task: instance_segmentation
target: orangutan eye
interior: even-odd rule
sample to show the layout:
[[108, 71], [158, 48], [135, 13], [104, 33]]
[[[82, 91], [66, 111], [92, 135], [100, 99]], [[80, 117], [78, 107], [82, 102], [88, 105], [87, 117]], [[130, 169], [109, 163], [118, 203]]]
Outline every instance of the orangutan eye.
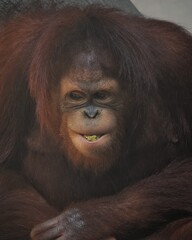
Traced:
[[84, 98], [84, 94], [78, 91], [73, 91], [69, 93], [68, 96], [69, 99], [75, 101], [79, 101], [83, 99]]
[[94, 98], [97, 100], [105, 100], [109, 98], [110, 97], [110, 93], [106, 91], [99, 91], [94, 94]]

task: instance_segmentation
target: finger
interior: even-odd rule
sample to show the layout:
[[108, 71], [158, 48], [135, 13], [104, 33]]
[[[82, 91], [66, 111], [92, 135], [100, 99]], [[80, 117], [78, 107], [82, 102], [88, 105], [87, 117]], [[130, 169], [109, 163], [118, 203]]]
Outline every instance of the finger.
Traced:
[[32, 235], [32, 240], [49, 240], [58, 239], [61, 235], [56, 228], [52, 228], [54, 229], [51, 229], [43, 233], [33, 236]]
[[59, 232], [60, 230], [58, 222], [58, 218], [54, 218], [52, 219], [47, 221], [43, 223], [38, 225], [32, 229], [30, 236], [31, 236], [32, 240], [44, 240], [44, 239], [48, 240], [54, 237], [58, 237], [59, 236]]

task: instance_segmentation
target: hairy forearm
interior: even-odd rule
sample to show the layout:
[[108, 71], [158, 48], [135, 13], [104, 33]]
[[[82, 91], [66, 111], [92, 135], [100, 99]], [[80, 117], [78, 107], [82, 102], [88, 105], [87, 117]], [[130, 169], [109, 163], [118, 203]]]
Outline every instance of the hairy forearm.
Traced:
[[169, 222], [177, 218], [177, 212], [180, 218], [183, 213], [183, 217], [192, 211], [192, 191], [191, 187], [192, 177], [192, 162], [190, 159], [180, 163], [173, 163], [161, 173], [150, 177], [133, 186], [126, 189], [116, 196], [92, 200], [85, 203], [74, 205], [74, 208], [79, 209], [79, 212], [84, 220], [84, 231], [89, 231], [90, 226], [96, 226], [95, 229], [91, 228], [94, 233], [95, 230], [95, 236], [101, 232], [107, 235], [109, 234], [116, 235], [124, 232], [130, 232], [130, 237], [133, 230], [146, 229], [156, 224], [160, 226]]
[[19, 176], [13, 172], [9, 171], [8, 172], [2, 171], [0, 175], [0, 239], [9, 240], [15, 239], [22, 240], [30, 239], [29, 235], [31, 230], [34, 226], [51, 218], [59, 214], [57, 212], [54, 208], [50, 207], [46, 201], [29, 185], [24, 182], [21, 176]]

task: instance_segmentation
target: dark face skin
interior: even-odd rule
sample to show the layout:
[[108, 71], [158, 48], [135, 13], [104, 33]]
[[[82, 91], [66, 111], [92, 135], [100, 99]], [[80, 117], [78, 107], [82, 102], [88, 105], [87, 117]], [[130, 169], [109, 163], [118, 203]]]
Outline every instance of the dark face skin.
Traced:
[[62, 78], [60, 90], [61, 103], [62, 123], [60, 129], [60, 133], [63, 138], [64, 146], [63, 146], [66, 156], [77, 166], [84, 165], [84, 168], [91, 169], [97, 172], [109, 168], [112, 164], [112, 160], [118, 158], [120, 147], [120, 127], [122, 124], [123, 92], [115, 79], [104, 76], [96, 55], [93, 51], [86, 53], [79, 53], [72, 65], [72, 70]]

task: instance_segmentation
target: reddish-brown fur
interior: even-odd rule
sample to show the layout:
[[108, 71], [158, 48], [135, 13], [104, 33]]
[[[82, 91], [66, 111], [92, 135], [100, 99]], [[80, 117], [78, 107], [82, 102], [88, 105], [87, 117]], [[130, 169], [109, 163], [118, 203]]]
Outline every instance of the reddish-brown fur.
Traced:
[[[28, 240], [33, 227], [54, 217], [61, 216], [59, 226], [64, 228], [62, 240], [86, 240], [106, 238], [112, 236], [119, 240], [127, 239], [170, 240], [188, 240], [192, 238], [192, 96], [192, 37], [181, 28], [171, 23], [155, 20], [129, 16], [116, 10], [92, 7], [82, 10], [68, 7], [58, 11], [43, 11], [18, 17], [4, 24], [0, 32], [0, 160], [1, 164], [0, 185], [0, 240]], [[115, 76], [120, 86], [127, 90], [127, 105], [124, 109], [126, 123], [123, 130], [126, 136], [122, 144], [122, 155], [109, 170], [97, 175], [74, 167], [65, 157], [59, 147], [59, 134], [60, 116], [58, 112], [58, 98], [55, 94], [61, 75], [68, 71], [73, 52], [73, 46], [82, 39], [78, 35], [90, 21], [93, 27], [92, 39], [97, 33], [101, 45], [107, 48], [115, 62], [109, 65], [110, 74]], [[32, 232], [33, 239], [38, 239], [39, 227]], [[69, 221], [76, 214], [82, 218]], [[86, 224], [78, 228], [81, 219]]]

